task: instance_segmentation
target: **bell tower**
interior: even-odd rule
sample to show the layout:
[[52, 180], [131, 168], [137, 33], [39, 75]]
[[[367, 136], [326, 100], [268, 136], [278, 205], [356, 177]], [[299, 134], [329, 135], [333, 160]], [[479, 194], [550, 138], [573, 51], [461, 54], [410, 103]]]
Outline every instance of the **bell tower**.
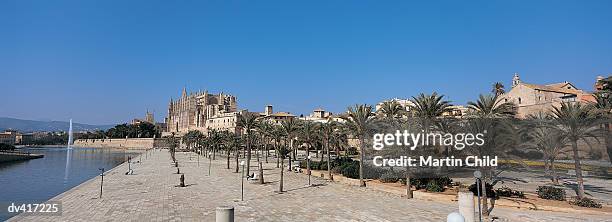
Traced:
[[513, 77], [512, 80], [512, 88], [513, 88], [520, 84], [521, 82], [520, 78], [518, 73], [515, 72]]

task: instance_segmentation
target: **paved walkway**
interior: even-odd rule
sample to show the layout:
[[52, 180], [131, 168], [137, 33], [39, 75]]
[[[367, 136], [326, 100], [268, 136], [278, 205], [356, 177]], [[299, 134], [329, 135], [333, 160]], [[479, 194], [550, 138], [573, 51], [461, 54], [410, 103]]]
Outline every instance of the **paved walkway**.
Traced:
[[[208, 159], [199, 158], [199, 165], [195, 154], [177, 153], [180, 170], [185, 175], [187, 187], [177, 187], [180, 175], [176, 173], [176, 168], [172, 166], [169, 154], [166, 150], [153, 151], [141, 164], [133, 164], [134, 175], [123, 175], [127, 170], [127, 164], [123, 164], [108, 172], [104, 179], [104, 192], [102, 200], [98, 198], [100, 178], [95, 178], [52, 199], [63, 203], [63, 216], [16, 216], [10, 221], [214, 221], [216, 206], [229, 205], [235, 207], [236, 221], [445, 221], [447, 214], [456, 210], [456, 203], [442, 203], [419, 200], [408, 200], [389, 194], [368, 189], [332, 183], [312, 177], [314, 187], [306, 187], [308, 176], [300, 174], [285, 173], [285, 193], [279, 194], [275, 192], [278, 188], [279, 170], [272, 161], [264, 167], [267, 184], [262, 185], [245, 182], [245, 200], [240, 202], [240, 175], [226, 169], [226, 159], [220, 158], [212, 163], [212, 174], [208, 177]], [[494, 209], [494, 216], [500, 217], [499, 221], [612, 221], [612, 219], [603, 217], [586, 219], [584, 215], [579, 215], [534, 211], [523, 211], [504, 209]], [[256, 169], [255, 159], [252, 170]]]

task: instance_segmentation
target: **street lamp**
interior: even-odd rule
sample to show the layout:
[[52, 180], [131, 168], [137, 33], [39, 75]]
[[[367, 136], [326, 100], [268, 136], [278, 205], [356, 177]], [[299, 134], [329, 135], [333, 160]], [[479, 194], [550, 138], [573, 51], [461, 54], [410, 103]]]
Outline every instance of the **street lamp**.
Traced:
[[[482, 181], [481, 182], [482, 175], [481, 171], [477, 170], [473, 172], [473, 174], [476, 179], [476, 185], [478, 200], [478, 207], [479, 217], [479, 221], [482, 222], [481, 202], [481, 185], [480, 185]], [[486, 188], [486, 183], [485, 185], [485, 190]]]
[[101, 172], [100, 177], [101, 175], [101, 179], [100, 192], [100, 199], [102, 198], [103, 186], [104, 169], [105, 168], [99, 168], [99, 169]]
[[245, 162], [244, 160], [240, 162], [240, 166], [242, 166], [242, 170], [241, 187], [241, 201], [244, 201], [244, 170]]
[[210, 176], [211, 172], [212, 159], [211, 158], [211, 152], [208, 153], [209, 157], [209, 165], [208, 176]]
[[311, 174], [310, 165], [311, 155], [308, 155], [307, 158], [307, 166], [308, 182], [308, 186], [311, 186]]

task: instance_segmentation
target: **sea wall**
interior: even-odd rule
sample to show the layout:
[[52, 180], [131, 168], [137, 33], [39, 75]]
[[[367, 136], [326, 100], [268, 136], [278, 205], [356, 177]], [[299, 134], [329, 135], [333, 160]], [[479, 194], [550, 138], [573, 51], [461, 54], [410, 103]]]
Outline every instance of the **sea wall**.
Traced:
[[79, 139], [74, 142], [74, 147], [104, 148], [113, 148], [136, 149], [149, 149], [156, 148], [167, 147], [167, 143], [165, 139], [153, 138], [128, 138], [126, 139]]
[[34, 154], [15, 152], [0, 152], [0, 163], [7, 162], [16, 161], [20, 161], [32, 159], [42, 158], [45, 156], [41, 154]]

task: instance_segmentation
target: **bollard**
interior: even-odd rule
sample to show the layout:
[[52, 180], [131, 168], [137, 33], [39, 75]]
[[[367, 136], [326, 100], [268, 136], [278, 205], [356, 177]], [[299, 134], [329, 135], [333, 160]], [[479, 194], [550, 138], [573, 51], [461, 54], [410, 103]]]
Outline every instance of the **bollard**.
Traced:
[[233, 222], [234, 220], [234, 207], [228, 206], [222, 206], [216, 208], [216, 222]]
[[178, 186], [183, 187], [185, 187], [185, 182], [184, 184], [185, 177], [184, 179], [184, 174], [182, 174], [180, 178], [180, 185]]
[[447, 222], [466, 222], [466, 220], [464, 220], [464, 218], [460, 213], [456, 212], [451, 212], [447, 217]]
[[180, 168], [177, 168], [177, 173], [175, 174], [180, 174]]
[[468, 191], [460, 191], [459, 193], [458, 191], [458, 196], [459, 212], [466, 222], [474, 222], [474, 212], [475, 207], [474, 202], [474, 195], [472, 192]]

